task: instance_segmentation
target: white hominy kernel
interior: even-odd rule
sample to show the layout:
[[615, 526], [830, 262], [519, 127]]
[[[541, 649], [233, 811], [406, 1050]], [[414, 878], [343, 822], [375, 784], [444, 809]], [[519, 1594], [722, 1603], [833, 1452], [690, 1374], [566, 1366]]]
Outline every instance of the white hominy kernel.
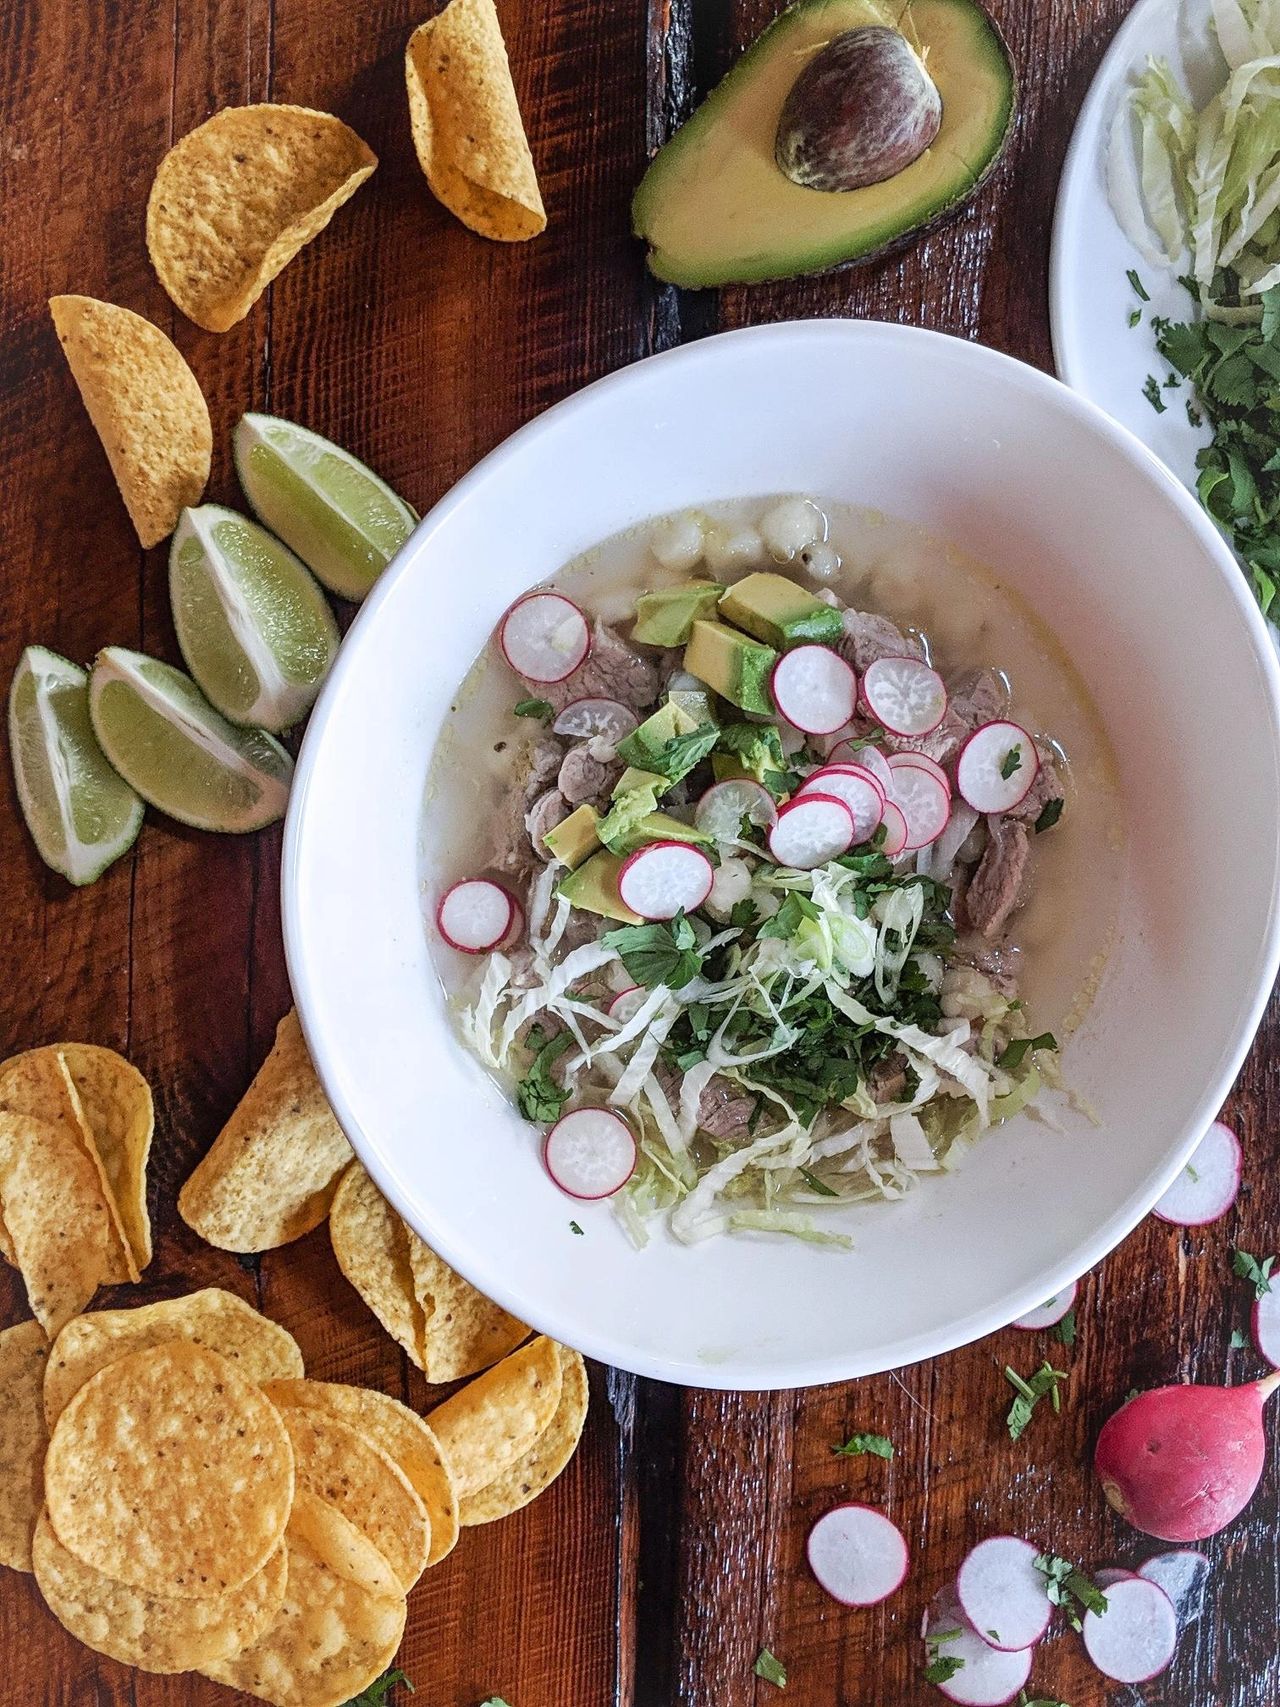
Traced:
[[799, 554], [802, 565], [813, 576], [824, 579], [832, 577], [841, 567], [841, 558], [835, 547], [826, 541], [818, 541], [805, 547]]
[[764, 544], [757, 530], [748, 526], [733, 528], [712, 527], [707, 536], [705, 547], [706, 562], [713, 574], [718, 575], [738, 570], [757, 567], [765, 558]]
[[812, 501], [802, 497], [791, 497], [774, 504], [762, 517], [759, 530], [768, 551], [775, 561], [781, 563], [791, 561], [806, 548], [825, 539], [826, 529], [825, 517]]
[[687, 513], [669, 518], [656, 524], [651, 533], [649, 543], [651, 553], [663, 568], [678, 572], [686, 572], [694, 568], [703, 557], [705, 538], [703, 523], [695, 514]]

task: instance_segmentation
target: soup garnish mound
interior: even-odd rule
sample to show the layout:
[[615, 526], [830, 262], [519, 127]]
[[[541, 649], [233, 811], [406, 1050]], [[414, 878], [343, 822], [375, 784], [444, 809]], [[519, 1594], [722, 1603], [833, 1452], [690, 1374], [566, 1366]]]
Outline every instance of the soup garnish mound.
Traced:
[[437, 899], [436, 932], [455, 951], [447, 972], [467, 1044], [544, 1135], [543, 1161], [562, 1190], [577, 1199], [609, 1198], [638, 1244], [657, 1214], [682, 1241], [751, 1230], [847, 1244], [822, 1218], [831, 1206], [903, 1196], [926, 1173], [953, 1168], [976, 1138], [1058, 1083], [1055, 1036], [1037, 1028], [1019, 991], [1039, 946], [1019, 940], [1053, 840], [1070, 839], [1078, 801], [1061, 748], [1003, 674], [988, 621], [950, 658], [936, 588], [918, 628], [885, 615], [842, 552], [830, 511], [797, 497], [660, 519], [642, 547], [634, 537], [601, 549], [625, 578], [588, 565], [517, 599], [459, 697], [457, 721], [480, 719], [433, 772], [489, 755], [494, 846], [454, 850], [471, 867]]

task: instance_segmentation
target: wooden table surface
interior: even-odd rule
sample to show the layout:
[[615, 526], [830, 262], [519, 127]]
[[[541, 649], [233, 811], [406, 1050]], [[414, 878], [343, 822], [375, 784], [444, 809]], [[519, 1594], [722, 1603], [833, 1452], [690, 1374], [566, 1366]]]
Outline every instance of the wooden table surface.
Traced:
[[[652, 146], [776, 9], [762, 0], [500, 0], [552, 224], [538, 242], [508, 249], [472, 237], [431, 200], [414, 159], [406, 121], [401, 52], [423, 0], [10, 0], [0, 7], [0, 624], [3, 679], [30, 640], [85, 661], [110, 641], [174, 656], [163, 551], [139, 552], [59, 352], [45, 306], [51, 293], [80, 290], [136, 308], [173, 333], [207, 391], [215, 427], [214, 498], [236, 502], [228, 430], [246, 407], [292, 416], [354, 448], [423, 511], [507, 433], [579, 385], [656, 349], [742, 323], [830, 313], [918, 323], [967, 336], [1049, 367], [1046, 280], [1053, 191], [1086, 83], [1129, 0], [996, 0], [1024, 84], [1017, 138], [996, 178], [957, 222], [888, 263], [791, 285], [688, 296], [652, 285], [628, 232], [628, 195]], [[597, 1368], [584, 1448], [551, 1493], [507, 1523], [472, 1532], [414, 1594], [402, 1659], [423, 1707], [471, 1707], [495, 1693], [515, 1707], [744, 1707], [778, 1698], [751, 1670], [762, 1644], [785, 1660], [795, 1707], [892, 1707], [941, 1699], [918, 1678], [920, 1609], [977, 1538], [1022, 1532], [1095, 1567], [1155, 1551], [1111, 1517], [1085, 1467], [1098, 1426], [1131, 1387], [1187, 1378], [1236, 1381], [1258, 1371], [1254, 1352], [1228, 1350], [1247, 1301], [1229, 1271], [1229, 1248], [1274, 1249], [1280, 1194], [1272, 1151], [1280, 1038], [1274, 1009], [1232, 1105], [1251, 1158], [1245, 1193], [1226, 1222], [1193, 1235], [1150, 1221], [1084, 1282], [1064, 1415], [1038, 1414], [1022, 1443], [1006, 1439], [1004, 1362], [1031, 1369], [1042, 1344], [1009, 1332], [928, 1365], [843, 1387], [761, 1396], [677, 1391]], [[158, 1127], [151, 1179], [158, 1254], [138, 1300], [214, 1282], [240, 1291], [297, 1334], [312, 1375], [374, 1384], [421, 1403], [426, 1391], [338, 1274], [324, 1231], [254, 1262], [205, 1248], [175, 1216], [176, 1190], [242, 1092], [288, 1002], [277, 898], [280, 832], [223, 840], [150, 821], [135, 852], [94, 887], [76, 893], [40, 866], [20, 826], [7, 768], [0, 828], [0, 937], [7, 953], [0, 1047], [79, 1037], [125, 1050], [157, 1087]], [[330, 109], [352, 121], [381, 157], [377, 175], [240, 324], [222, 337], [200, 332], [176, 313], [149, 270], [142, 217], [153, 170], [168, 144], [221, 105], [272, 98]], [[1214, 1564], [1209, 1609], [1159, 1684], [1109, 1693], [1069, 1633], [1041, 1650], [1031, 1693], [1087, 1706], [1263, 1707], [1280, 1699], [1278, 1482], [1271, 1473], [1246, 1517], [1205, 1548]], [[210, 1705], [231, 1696], [198, 1678], [148, 1678], [77, 1647], [45, 1611], [31, 1579], [0, 1571], [0, 1702], [18, 1704]], [[904, 1588], [881, 1608], [846, 1612], [824, 1597], [801, 1565], [808, 1522], [842, 1496], [881, 1504], [907, 1532], [915, 1564]], [[892, 1436], [895, 1461], [837, 1459], [830, 1448], [854, 1427]], [[26, 1314], [9, 1270], [0, 1275], [0, 1322]]]

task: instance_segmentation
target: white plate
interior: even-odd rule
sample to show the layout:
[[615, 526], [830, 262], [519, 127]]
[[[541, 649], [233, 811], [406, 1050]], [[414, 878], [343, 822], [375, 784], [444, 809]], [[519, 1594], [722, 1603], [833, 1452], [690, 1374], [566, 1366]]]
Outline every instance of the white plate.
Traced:
[[[1130, 243], [1111, 210], [1106, 183], [1106, 160], [1113, 119], [1149, 56], [1166, 59], [1199, 106], [1227, 75], [1212, 36], [1209, 0], [1140, 0], [1107, 51], [1082, 108], [1065, 163], [1056, 206], [1050, 274], [1051, 328], [1057, 371], [1064, 380], [1136, 434], [1189, 485], [1195, 487], [1195, 452], [1210, 434], [1191, 425], [1186, 410], [1187, 386], [1162, 391], [1167, 410], [1159, 415], [1142, 394], [1148, 374], [1163, 384], [1170, 370], [1157, 354], [1149, 321], [1156, 314], [1183, 321], [1197, 317], [1196, 306], [1170, 269], [1153, 267]], [[1152, 300], [1146, 305], [1135, 294], [1126, 275], [1130, 268], [1137, 272]], [[1134, 308], [1142, 309], [1142, 324], [1130, 329], [1128, 317]]]
[[[487, 458], [424, 520], [358, 615], [308, 727], [291, 798], [282, 878], [286, 945], [295, 995], [314, 1060], [339, 1119], [381, 1188], [428, 1242], [479, 1287], [536, 1326], [606, 1362], [695, 1387], [785, 1387], [854, 1377], [938, 1354], [1024, 1315], [1092, 1266], [1152, 1207], [1217, 1113], [1257, 1025], [1280, 955], [1275, 897], [1280, 889], [1280, 672], [1258, 611], [1225, 545], [1193, 499], [1135, 439], [1057, 381], [985, 348], [915, 328], [820, 320], [717, 336], [629, 367], [553, 409]], [[512, 598], [594, 543], [649, 516], [716, 499], [804, 490], [905, 515], [996, 569], [1052, 626], [1083, 672], [1115, 751], [1129, 816], [1130, 873], [1109, 965], [1096, 1001], [1064, 1053], [1065, 1071], [1099, 1116], [1060, 1135], [1022, 1117], [978, 1144], [959, 1172], [930, 1180], [901, 1204], [847, 1208], [831, 1218], [856, 1240], [851, 1253], [768, 1237], [724, 1238], [686, 1249], [661, 1231], [637, 1254], [605, 1204], [573, 1204], [547, 1178], [533, 1133], [454, 1038], [430, 958], [425, 920], [441, 876], [421, 869], [423, 794], [431, 752], [459, 681]]]

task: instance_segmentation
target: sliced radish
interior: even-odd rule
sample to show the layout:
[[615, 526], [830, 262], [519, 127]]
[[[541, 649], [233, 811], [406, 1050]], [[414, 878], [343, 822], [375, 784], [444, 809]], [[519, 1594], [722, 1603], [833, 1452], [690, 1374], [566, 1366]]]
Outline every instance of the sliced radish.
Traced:
[[1092, 1573], [1092, 1580], [1095, 1586], [1105, 1593], [1107, 1589], [1116, 1583], [1135, 1576], [1138, 1573], [1119, 1567], [1107, 1567]]
[[518, 903], [506, 887], [487, 879], [467, 879], [454, 884], [441, 899], [437, 911], [437, 925], [441, 935], [451, 946], [469, 954], [483, 953], [495, 948], [513, 936], [524, 919]]
[[559, 593], [535, 592], [520, 599], [506, 613], [499, 628], [499, 641], [507, 661], [515, 672], [527, 681], [550, 684], [566, 679], [583, 663], [590, 649], [590, 631], [586, 618], [577, 605]]
[[920, 659], [905, 657], [884, 657], [873, 662], [862, 679], [862, 698], [874, 717], [890, 732], [901, 736], [916, 737], [930, 733], [942, 721], [947, 705], [946, 689], [939, 675]]
[[694, 822], [698, 829], [720, 841], [731, 841], [741, 838], [744, 820], [757, 827], [770, 828], [777, 820], [777, 809], [767, 789], [752, 779], [727, 779], [711, 785], [700, 798], [695, 809]]
[[1235, 1133], [1222, 1122], [1214, 1122], [1174, 1182], [1156, 1203], [1153, 1212], [1157, 1218], [1177, 1226], [1202, 1226], [1218, 1220], [1230, 1209], [1238, 1194], [1242, 1168], [1241, 1146]]
[[555, 734], [576, 740], [603, 738], [615, 746], [638, 727], [638, 718], [634, 711], [616, 700], [598, 697], [585, 697], [570, 701], [553, 721], [552, 728]]
[[784, 654], [774, 667], [771, 678], [771, 690], [776, 706], [789, 723], [808, 734], [830, 734], [843, 727], [852, 718], [857, 698], [857, 680], [853, 669], [833, 649], [817, 644], [803, 644]]
[[1210, 1573], [1210, 1563], [1203, 1554], [1189, 1549], [1179, 1549], [1157, 1555], [1141, 1564], [1137, 1574], [1163, 1589], [1173, 1605], [1178, 1627], [1182, 1629], [1196, 1621], [1203, 1610], [1204, 1593]]
[[797, 791], [797, 799], [817, 794], [841, 800], [848, 808], [853, 820], [853, 842], [858, 845], [868, 840], [881, 823], [885, 802], [884, 795], [872, 775], [853, 767], [837, 769], [833, 767], [820, 770], [812, 774]]
[[957, 786], [963, 798], [979, 813], [1003, 813], [1017, 806], [1031, 788], [1039, 769], [1039, 757], [1031, 736], [1018, 725], [1004, 720], [981, 725], [969, 738], [961, 752], [957, 767]]
[[651, 843], [633, 853], [622, 866], [618, 881], [619, 893], [624, 904], [640, 917], [651, 920], [670, 920], [679, 912], [689, 913], [702, 904], [710, 891], [715, 871], [705, 852], [689, 843], [673, 841]]
[[1165, 1670], [1174, 1658], [1177, 1640], [1177, 1623], [1173, 1605], [1163, 1588], [1148, 1579], [1136, 1575], [1113, 1583], [1106, 1592], [1107, 1610], [1103, 1615], [1089, 1610], [1083, 1621], [1083, 1643], [1093, 1664], [1105, 1676], [1117, 1682], [1135, 1684], [1149, 1680]]
[[637, 1150], [631, 1128], [621, 1116], [608, 1109], [593, 1106], [576, 1109], [564, 1115], [549, 1131], [544, 1146], [544, 1163], [553, 1180], [566, 1194], [586, 1201], [614, 1195], [630, 1178], [636, 1166]]
[[884, 754], [872, 744], [865, 744], [859, 747], [851, 740], [837, 744], [827, 758], [827, 764], [853, 764], [867, 770], [880, 784], [887, 798], [891, 798], [893, 791], [892, 770]]
[[1255, 1345], [1260, 1355], [1274, 1368], [1280, 1369], [1280, 1290], [1273, 1286], [1253, 1305], [1252, 1330]]
[[1073, 1281], [1068, 1287], [1055, 1294], [1044, 1303], [1012, 1323], [1013, 1328], [1030, 1332], [1046, 1330], [1057, 1325], [1073, 1307], [1077, 1296], [1078, 1284]]
[[906, 820], [907, 836], [904, 851], [916, 851], [937, 841], [945, 829], [951, 815], [951, 795], [949, 787], [927, 770], [915, 765], [902, 765], [893, 767], [894, 787], [894, 800]]
[[819, 772], [838, 772], [852, 775], [869, 781], [876, 791], [882, 801], [891, 797], [892, 790], [871, 770], [866, 766], [849, 761], [838, 761], [828, 760], [816, 770], [810, 773], [806, 780], [810, 780]]
[[884, 1514], [869, 1506], [854, 1503], [837, 1506], [818, 1519], [809, 1532], [806, 1549], [809, 1566], [820, 1587], [845, 1606], [871, 1606], [883, 1600], [900, 1586], [906, 1575], [910, 1556], [902, 1533]]
[[885, 803], [882, 824], [886, 834], [882, 852], [890, 859], [896, 858], [906, 850], [908, 840], [908, 824], [902, 810], [893, 799]]
[[612, 998], [606, 1009], [607, 1016], [621, 1026], [627, 1024], [636, 1014], [648, 998], [649, 992], [641, 986], [633, 985], [621, 991]]
[[820, 792], [797, 798], [782, 807], [768, 837], [770, 853], [778, 863], [791, 869], [806, 870], [813, 869], [842, 854], [853, 844], [854, 820], [849, 808], [844, 801]]
[[951, 1657], [961, 1663], [954, 1675], [937, 1686], [944, 1698], [965, 1707], [1000, 1707], [1013, 1700], [1028, 1681], [1032, 1666], [1032, 1650], [1006, 1651], [995, 1648], [975, 1630], [963, 1612], [953, 1586], [946, 1587], [933, 1598], [924, 1619], [927, 1658]]
[[1046, 1632], [1053, 1609], [1046, 1593], [1046, 1577], [1033, 1566], [1039, 1550], [1027, 1541], [1011, 1536], [996, 1536], [976, 1545], [964, 1559], [956, 1580], [956, 1592], [965, 1615], [976, 1631], [997, 1650], [1019, 1651], [1032, 1647]]
[[924, 753], [909, 751], [901, 753], [892, 754], [888, 757], [887, 764], [891, 774], [902, 767], [914, 767], [925, 770], [942, 784], [950, 795], [952, 791], [951, 780], [943, 766]]

